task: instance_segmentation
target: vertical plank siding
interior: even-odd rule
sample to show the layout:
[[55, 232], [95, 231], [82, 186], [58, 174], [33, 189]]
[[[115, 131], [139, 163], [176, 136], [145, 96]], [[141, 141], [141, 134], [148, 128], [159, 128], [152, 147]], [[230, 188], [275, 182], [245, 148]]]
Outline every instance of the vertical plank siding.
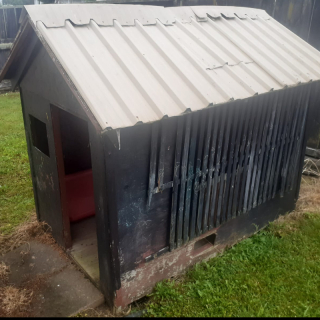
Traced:
[[[153, 124], [150, 153], [149, 195], [147, 200], [149, 204], [159, 191], [170, 188], [172, 193], [172, 203], [169, 242], [172, 250], [237, 216], [243, 214], [273, 198], [278, 194], [281, 196], [297, 187], [300, 168], [299, 161], [304, 142], [304, 135], [309, 98], [308, 85], [298, 87], [255, 97], [242, 101], [237, 101], [178, 117], [169, 123], [167, 118]], [[175, 126], [175, 143], [175, 157], [172, 181], [163, 181], [165, 159], [163, 155], [166, 145], [167, 125]]]

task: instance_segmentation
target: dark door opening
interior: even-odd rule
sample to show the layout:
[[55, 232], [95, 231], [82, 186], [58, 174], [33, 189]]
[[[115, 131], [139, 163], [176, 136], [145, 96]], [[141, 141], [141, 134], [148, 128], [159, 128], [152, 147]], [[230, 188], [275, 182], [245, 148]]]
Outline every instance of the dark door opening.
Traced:
[[65, 176], [66, 196], [68, 211], [68, 215], [71, 223], [76, 222], [95, 215], [94, 199], [92, 170], [89, 137], [88, 126], [87, 122], [67, 112], [60, 109], [59, 112], [59, 117], [61, 144], [63, 157]]
[[56, 153], [58, 165], [60, 162], [59, 176], [62, 201], [62, 213], [64, 217], [65, 225], [68, 225], [70, 229], [69, 253], [73, 259], [93, 281], [94, 283], [99, 284], [99, 270], [97, 240], [97, 234], [95, 218], [94, 188], [93, 183], [90, 145], [88, 125], [86, 121], [59, 108], [52, 106], [53, 120], [56, 133], [54, 138], [58, 140], [56, 144]]

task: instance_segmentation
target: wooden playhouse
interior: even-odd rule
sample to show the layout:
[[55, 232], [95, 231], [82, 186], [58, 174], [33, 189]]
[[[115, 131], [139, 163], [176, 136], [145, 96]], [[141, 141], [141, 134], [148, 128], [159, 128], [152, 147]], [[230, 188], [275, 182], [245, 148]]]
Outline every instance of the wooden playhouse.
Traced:
[[21, 28], [0, 78], [12, 79], [13, 89], [20, 87], [22, 105], [38, 219], [48, 222], [57, 242], [64, 247], [87, 274], [101, 288], [109, 305], [124, 306], [150, 292], [157, 281], [177, 275], [196, 262], [215, 255], [224, 248], [255, 232], [280, 215], [294, 209], [299, 190], [306, 138], [308, 107], [319, 105], [320, 53], [274, 20], [265, 11], [246, 8], [224, 7], [181, 7], [169, 8], [133, 5], [80, 4], [76, 5], [55, 5], [25, 6], [20, 18]]

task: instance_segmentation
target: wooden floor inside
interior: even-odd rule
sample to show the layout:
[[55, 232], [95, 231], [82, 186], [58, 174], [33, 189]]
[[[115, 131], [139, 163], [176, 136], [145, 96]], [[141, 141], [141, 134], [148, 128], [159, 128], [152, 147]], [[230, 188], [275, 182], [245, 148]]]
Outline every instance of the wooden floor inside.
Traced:
[[71, 224], [72, 247], [69, 252], [71, 256], [75, 262], [87, 275], [94, 283], [99, 288], [99, 267], [98, 256], [97, 239], [96, 224], [95, 217], [91, 217]]

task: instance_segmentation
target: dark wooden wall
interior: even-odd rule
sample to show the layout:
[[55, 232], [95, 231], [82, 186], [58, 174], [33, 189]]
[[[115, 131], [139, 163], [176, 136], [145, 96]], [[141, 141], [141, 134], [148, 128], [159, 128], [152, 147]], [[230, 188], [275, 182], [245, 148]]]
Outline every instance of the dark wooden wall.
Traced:
[[[151, 125], [147, 124], [120, 130], [120, 150], [109, 142], [109, 138], [105, 135], [105, 143], [107, 146], [106, 166], [107, 176], [113, 178], [110, 182], [109, 189], [114, 189], [114, 195], [112, 199], [114, 203], [110, 214], [114, 216], [118, 222], [118, 247], [121, 274], [134, 269], [149, 255], [167, 246], [169, 239], [169, 235], [171, 199], [171, 191], [167, 190], [157, 195], [152, 203], [152, 207], [148, 211], [147, 203], [151, 138]], [[168, 159], [167, 166], [172, 169], [173, 160], [170, 163], [170, 156], [168, 153]], [[174, 154], [174, 139], [172, 139], [171, 150], [167, 151]], [[175, 123], [177, 118], [170, 118], [170, 122]], [[167, 178], [172, 179], [172, 174]]]
[[[61, 245], [65, 245], [65, 240], [67, 236], [64, 231], [61, 209], [61, 204], [59, 178], [57, 167], [54, 133], [52, 124], [51, 105], [58, 106], [79, 117], [86, 119], [84, 112], [70, 92], [66, 84], [43, 47], [41, 47], [30, 66], [20, 85], [22, 94], [21, 97], [22, 102], [30, 164], [32, 176], [37, 214], [39, 219], [48, 223], [52, 228], [53, 234], [55, 238]], [[31, 115], [43, 122], [46, 126], [49, 148], [49, 156], [45, 155], [39, 150], [33, 146], [31, 139], [31, 131], [29, 115]]]
[[[163, 184], [174, 181], [174, 174], [175, 162], [179, 163], [177, 180], [179, 184], [176, 192], [180, 194], [182, 185], [191, 179], [192, 200], [197, 188], [194, 181], [195, 167], [193, 173], [188, 171], [186, 178], [178, 172], [184, 168], [183, 159], [175, 160], [177, 144], [178, 121], [186, 122], [187, 117], [174, 117], [152, 124], [147, 124], [119, 130], [120, 147], [113, 145], [105, 136], [106, 154], [106, 175], [112, 177], [106, 189], [114, 190], [111, 197], [113, 203], [109, 213], [118, 220], [117, 238], [120, 267], [122, 275], [143, 265], [149, 256], [169, 247], [170, 243], [170, 232], [173, 198], [172, 187], [165, 189], [161, 192], [154, 194], [148, 208], [149, 183], [152, 170], [152, 148], [157, 143], [155, 186], [163, 178]], [[276, 93], [252, 98], [248, 100], [252, 106], [262, 108], [269, 116], [258, 125], [258, 121], [251, 121], [249, 125], [254, 126], [251, 143], [258, 150], [249, 152], [247, 142], [238, 141], [246, 150], [246, 156], [242, 158], [236, 153], [231, 157], [243, 162], [243, 176], [237, 178], [240, 182], [239, 192], [244, 198], [248, 191], [248, 205], [240, 205], [241, 197], [238, 202], [240, 215], [249, 212], [255, 208], [253, 193], [259, 187], [257, 195], [258, 203], [257, 208], [264, 203], [270, 201], [278, 194], [285, 195], [292, 190], [297, 191], [299, 187], [299, 178], [301, 169], [300, 156], [303, 147], [308, 94], [305, 90], [302, 97], [302, 87], [280, 91], [278, 102], [272, 101]], [[223, 152], [221, 165], [227, 182], [231, 174], [229, 145], [234, 146], [233, 142], [224, 136], [222, 151]], [[318, 99], [319, 82], [316, 86], [312, 87], [311, 104]], [[161, 155], [162, 134], [154, 135], [154, 129], [158, 124], [160, 132], [165, 132], [166, 136]], [[269, 181], [268, 177], [274, 176], [274, 184], [260, 189], [258, 180], [259, 175], [262, 187], [264, 182]], [[229, 205], [227, 194], [223, 201], [221, 217]], [[203, 138], [197, 142], [196, 150], [200, 150], [200, 163], [202, 168], [202, 153], [200, 145]], [[187, 127], [184, 123], [181, 132], [184, 144]], [[238, 117], [233, 117], [231, 127], [235, 128], [239, 121]], [[222, 105], [219, 109], [229, 108], [235, 108], [231, 105]], [[261, 147], [253, 139], [261, 139]], [[252, 185], [249, 174], [249, 170], [253, 170], [252, 177]], [[208, 231], [200, 229], [196, 236]], [[227, 125], [221, 126], [221, 130], [227, 130]], [[230, 219], [229, 214], [226, 219], [222, 219], [222, 223]], [[208, 177], [201, 182], [208, 183]], [[244, 161], [253, 157], [252, 161]], [[276, 160], [272, 161], [273, 153]], [[281, 118], [278, 114], [281, 108]], [[209, 117], [204, 117], [206, 122]], [[250, 137], [248, 132], [246, 139]], [[206, 126], [201, 124], [200, 128]], [[163, 124], [165, 120], [165, 130]]]

